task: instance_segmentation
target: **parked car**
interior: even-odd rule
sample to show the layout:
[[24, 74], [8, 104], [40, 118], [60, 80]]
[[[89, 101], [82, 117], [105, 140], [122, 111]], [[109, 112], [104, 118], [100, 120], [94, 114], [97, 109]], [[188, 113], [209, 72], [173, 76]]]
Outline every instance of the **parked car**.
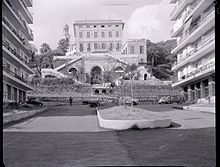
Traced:
[[173, 96], [171, 97], [170, 98], [170, 103], [179, 103], [177, 104], [184, 103], [185, 102], [184, 98], [181, 96]]
[[178, 103], [178, 104], [181, 103], [185, 102], [184, 98], [181, 96], [165, 96], [167, 97], [163, 97], [157, 102], [160, 104], [165, 104]]
[[158, 102], [160, 104], [166, 104], [170, 103], [170, 101], [169, 96], [165, 96], [165, 97], [160, 98]]
[[30, 104], [36, 106], [43, 106], [43, 103], [37, 100], [33, 99], [28, 99], [30, 100], [26, 101], [26, 104]]
[[133, 99], [129, 96], [123, 96], [118, 99], [118, 104], [120, 105], [124, 103], [125, 104], [129, 104], [130, 106], [133, 102], [133, 105], [137, 105], [138, 103], [138, 99], [134, 99], [133, 97]]

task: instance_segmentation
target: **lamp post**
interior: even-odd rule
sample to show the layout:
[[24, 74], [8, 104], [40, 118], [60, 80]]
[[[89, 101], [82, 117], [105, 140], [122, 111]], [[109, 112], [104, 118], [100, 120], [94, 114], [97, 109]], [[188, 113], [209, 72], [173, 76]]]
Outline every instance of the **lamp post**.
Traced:
[[133, 75], [131, 78], [131, 95], [132, 101], [131, 106], [133, 109]]

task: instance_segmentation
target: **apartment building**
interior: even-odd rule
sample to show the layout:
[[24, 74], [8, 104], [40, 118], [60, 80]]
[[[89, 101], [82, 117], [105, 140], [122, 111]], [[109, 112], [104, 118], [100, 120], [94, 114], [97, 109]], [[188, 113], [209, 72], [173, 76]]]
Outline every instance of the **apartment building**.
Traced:
[[177, 55], [177, 61], [173, 65], [172, 70], [176, 71], [177, 75], [177, 79], [173, 82], [172, 87], [181, 87], [182, 90], [187, 100], [194, 100], [197, 102], [215, 102], [215, 9], [213, 0], [170, 0], [170, 4], [174, 4], [174, 8], [170, 15], [170, 20], [175, 21], [173, 29], [171, 31], [171, 37], [176, 38], [177, 40], [177, 46], [170, 52]]
[[110, 52], [108, 53], [120, 52], [122, 45], [122, 35], [124, 27], [124, 23], [120, 20], [78, 20], [73, 24], [75, 41], [76, 51], [79, 52], [83, 53], [90, 52]]
[[147, 51], [146, 40], [144, 39], [129, 39], [129, 40], [125, 42], [122, 48], [121, 53], [124, 55], [134, 54], [138, 55], [138, 64], [143, 64], [143, 65], [145, 64], [146, 66], [147, 62]]
[[28, 83], [29, 74], [33, 74], [33, 70], [29, 67], [29, 61], [31, 57], [31, 53], [28, 48], [29, 48], [29, 41], [33, 41], [33, 34], [28, 24], [33, 24], [33, 17], [28, 8], [33, 6], [32, 0], [3, 0], [2, 5], [2, 48], [3, 54], [2, 52], [3, 72], [3, 102], [20, 102], [26, 100], [26, 92], [33, 89]]

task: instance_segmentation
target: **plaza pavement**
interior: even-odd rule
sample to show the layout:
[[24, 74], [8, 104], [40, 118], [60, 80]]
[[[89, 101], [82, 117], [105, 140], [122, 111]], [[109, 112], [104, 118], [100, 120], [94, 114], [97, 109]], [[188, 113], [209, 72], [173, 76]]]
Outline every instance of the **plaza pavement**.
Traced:
[[[98, 121], [97, 117], [95, 113], [94, 108], [90, 108], [92, 115], [80, 115], [80, 111], [74, 111], [74, 106], [69, 106], [57, 107], [57, 106], [52, 108], [58, 111], [55, 112], [57, 113], [53, 113], [53, 116], [47, 116], [47, 113], [27, 120], [23, 122], [14, 125], [3, 130], [6, 132], [98, 132], [107, 131], [111, 129], [105, 129], [100, 127]], [[200, 128], [215, 127], [215, 114], [208, 113], [199, 111], [181, 110], [173, 109], [175, 110], [171, 110], [165, 111], [164, 110], [162, 114], [169, 116], [174, 124], [180, 125], [172, 128], [183, 129], [189, 129]], [[63, 109], [64, 110], [70, 111], [62, 115]], [[143, 108], [147, 108], [147, 105], [137, 106]], [[154, 108], [159, 108], [162, 106], [155, 105]], [[81, 106], [86, 108], [89, 106]], [[83, 112], [83, 108], [82, 110], [81, 112]], [[60, 107], [60, 112], [59, 110]]]
[[215, 114], [193, 111], [177, 110], [168, 105], [155, 105], [137, 106], [160, 112], [171, 117], [172, 121], [176, 126], [172, 128], [148, 130], [137, 130], [117, 131], [107, 130], [99, 127], [96, 115], [95, 108], [90, 108], [86, 105], [75, 105], [73, 106], [61, 106], [51, 107], [45, 112], [24, 121], [7, 126], [3, 130], [3, 159], [6, 166], [14, 166], [18, 167], [33, 166], [40, 166], [44, 167], [55, 166], [77, 166], [100, 165], [175, 165], [198, 166], [215, 166]]

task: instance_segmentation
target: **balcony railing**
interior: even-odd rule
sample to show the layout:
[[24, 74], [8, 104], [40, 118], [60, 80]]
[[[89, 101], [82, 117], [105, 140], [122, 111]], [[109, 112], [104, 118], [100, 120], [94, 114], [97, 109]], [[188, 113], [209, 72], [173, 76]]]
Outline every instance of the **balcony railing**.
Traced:
[[26, 23], [21, 17], [15, 8], [10, 2], [9, 0], [5, 0], [15, 14], [19, 20], [20, 22], [26, 30], [33, 40], [33, 35], [32, 30], [28, 27]]
[[3, 93], [3, 98], [6, 99], [7, 99], [7, 92], [5, 90]]
[[214, 66], [215, 66], [215, 61], [212, 61], [204, 65], [199, 68], [196, 69], [191, 72], [186, 74], [187, 75], [182, 76], [181, 79], [177, 79], [173, 80], [173, 83], [176, 83], [186, 79], [196, 74], [201, 72]]
[[4, 41], [3, 40], [2, 45], [5, 47], [14, 55], [27, 65], [29, 67], [30, 67], [28, 62], [24, 59], [21, 57], [19, 53], [17, 53], [17, 51], [11, 47], [10, 48], [10, 44], [8, 42]]
[[[198, 6], [198, 5], [201, 1], [202, 0], [198, 0], [194, 1], [190, 9], [186, 14], [183, 19], [184, 19], [191, 13], [194, 8]], [[170, 14], [170, 18], [172, 16], [177, 9], [181, 4], [181, 2], [184, 0], [180, 0], [176, 6], [174, 8]]]
[[174, 8], [170, 14], [170, 18], [173, 14], [177, 9], [180, 5], [183, 0], [179, 0]]
[[177, 46], [179, 44], [189, 36], [197, 29], [210, 17], [214, 15], [215, 15], [215, 11], [213, 11], [211, 12], [204, 17], [198, 22], [196, 26], [192, 27], [192, 28], [189, 33], [186, 34], [188, 35], [186, 35], [180, 39], [177, 43]]
[[3, 66], [3, 71], [4, 71], [10, 75], [16, 78], [25, 83], [28, 83], [28, 79], [27, 81], [26, 79], [11, 71], [10, 72], [10, 68], [9, 70], [6, 66]]
[[27, 44], [26, 46], [27, 42], [26, 39], [21, 37], [18, 32], [14, 29], [8, 21], [3, 17], [2, 19], [5, 24], [10, 28], [8, 29], [11, 29], [14, 34], [19, 38], [21, 42], [24, 46], [25, 47], [27, 48]]
[[[179, 62], [182, 62], [182, 60], [186, 60], [186, 58], [190, 57], [190, 56], [198, 51], [202, 48], [209, 44], [210, 43], [215, 40], [215, 35], [212, 35], [205, 40], [197, 47], [193, 49], [193, 50], [186, 54], [186, 56], [185, 56], [180, 59], [179, 58]], [[174, 62], [174, 63], [172, 67], [174, 67], [178, 65], [179, 64], [181, 63]]]
[[22, 0], [20, 0], [21, 3], [24, 8], [24, 9], [27, 14], [30, 19], [31, 17], [31, 20], [33, 20], [33, 16], [32, 15], [28, 9], [24, 1]]

